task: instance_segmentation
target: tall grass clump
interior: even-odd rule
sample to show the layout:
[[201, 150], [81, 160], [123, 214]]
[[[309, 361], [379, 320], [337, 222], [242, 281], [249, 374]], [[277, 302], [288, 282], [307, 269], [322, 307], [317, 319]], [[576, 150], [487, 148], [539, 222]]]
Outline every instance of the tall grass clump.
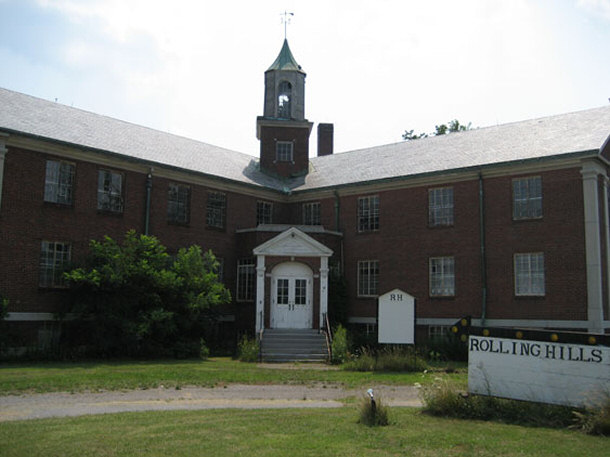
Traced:
[[359, 355], [348, 362], [345, 367], [346, 370], [355, 371], [399, 372], [419, 372], [427, 369], [427, 364], [416, 352], [412, 347], [389, 346], [377, 351], [365, 348], [361, 350]]
[[579, 429], [589, 434], [594, 435], [610, 436], [610, 390], [603, 392], [597, 402], [588, 407], [583, 411], [574, 411], [574, 423], [573, 428]]
[[381, 399], [376, 399], [373, 403], [369, 397], [363, 397], [360, 403], [359, 410], [359, 418], [358, 423], [366, 425], [370, 427], [377, 426], [385, 426], [389, 424], [388, 411], [388, 407], [382, 403]]
[[237, 359], [243, 362], [256, 362], [259, 360], [260, 348], [259, 342], [255, 339], [249, 339], [245, 334], [241, 339], [238, 344]]
[[451, 417], [472, 420], [489, 420], [513, 424], [559, 428], [568, 427], [573, 421], [573, 415], [572, 408], [564, 406], [505, 399], [490, 396], [466, 395], [447, 382], [442, 382], [429, 386], [422, 387], [421, 394], [425, 413], [437, 416]]

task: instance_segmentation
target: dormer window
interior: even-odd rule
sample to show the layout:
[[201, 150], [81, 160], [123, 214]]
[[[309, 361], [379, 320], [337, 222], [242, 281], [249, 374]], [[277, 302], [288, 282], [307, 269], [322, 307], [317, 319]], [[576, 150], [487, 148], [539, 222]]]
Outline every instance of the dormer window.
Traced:
[[286, 81], [284, 81], [279, 84], [278, 93], [278, 118], [285, 119], [291, 119], [291, 97], [292, 87], [290, 83]]

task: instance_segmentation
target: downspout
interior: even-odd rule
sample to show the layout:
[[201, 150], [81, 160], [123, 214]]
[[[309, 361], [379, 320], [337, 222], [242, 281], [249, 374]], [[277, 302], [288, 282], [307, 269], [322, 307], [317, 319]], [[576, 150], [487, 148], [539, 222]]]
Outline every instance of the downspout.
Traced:
[[486, 254], [485, 227], [485, 213], [483, 179], [482, 173], [479, 173], [479, 219], [480, 241], [480, 264], [482, 288], [481, 307], [481, 326], [485, 326], [487, 306], [487, 277]]
[[335, 229], [338, 233], [340, 230], [340, 200], [338, 191], [334, 190], [335, 201], [334, 205], [335, 211]]
[[150, 218], [151, 197], [152, 185], [152, 167], [147, 175], [146, 182], [146, 190], [145, 213], [144, 235], [149, 236]]

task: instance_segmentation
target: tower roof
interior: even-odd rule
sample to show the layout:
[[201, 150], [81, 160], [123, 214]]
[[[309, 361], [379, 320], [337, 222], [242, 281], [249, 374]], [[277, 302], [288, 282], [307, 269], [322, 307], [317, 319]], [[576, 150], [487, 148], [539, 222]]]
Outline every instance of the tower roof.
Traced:
[[291, 71], [295, 71], [305, 73], [300, 66], [296, 61], [289, 47], [287, 40], [285, 39], [279, 55], [267, 71], [276, 70]]

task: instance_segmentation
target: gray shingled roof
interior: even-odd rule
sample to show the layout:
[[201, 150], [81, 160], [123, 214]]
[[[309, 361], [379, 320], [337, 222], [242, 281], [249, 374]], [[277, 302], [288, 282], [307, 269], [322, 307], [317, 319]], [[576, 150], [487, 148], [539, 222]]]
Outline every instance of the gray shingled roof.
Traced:
[[313, 169], [298, 190], [303, 190], [344, 185], [371, 180], [380, 180], [445, 172], [451, 170], [484, 167], [496, 164], [546, 158], [584, 152], [599, 151], [610, 136], [610, 105], [600, 108], [495, 126], [364, 149], [335, 155], [311, 158]]
[[121, 155], [134, 159], [192, 171], [256, 186], [280, 189], [284, 187], [274, 179], [260, 172], [257, 159], [251, 156], [219, 147], [126, 122], [0, 88], [0, 131], [14, 132]]
[[311, 159], [311, 171], [307, 176], [287, 182], [275, 179], [259, 171], [257, 159], [248, 155], [51, 102], [0, 88], [0, 131], [19, 133], [124, 156], [128, 158], [195, 172], [254, 186], [279, 190], [290, 188], [294, 192], [436, 173], [452, 170], [490, 166], [495, 164], [554, 157], [578, 153], [599, 151], [610, 135], [610, 106], [572, 113], [455, 133], [448, 135], [392, 144]]

